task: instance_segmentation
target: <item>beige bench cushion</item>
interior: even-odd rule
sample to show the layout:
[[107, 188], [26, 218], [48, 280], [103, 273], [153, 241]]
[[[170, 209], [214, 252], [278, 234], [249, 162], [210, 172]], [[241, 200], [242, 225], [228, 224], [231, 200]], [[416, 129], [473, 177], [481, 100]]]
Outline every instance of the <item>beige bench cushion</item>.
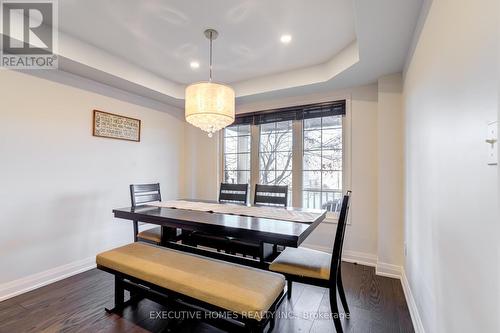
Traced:
[[331, 255], [323, 252], [301, 247], [299, 248], [286, 248], [272, 263], [269, 268], [271, 270], [277, 272], [299, 276], [328, 280], [330, 275]]
[[148, 240], [153, 242], [160, 243], [161, 241], [161, 227], [154, 227], [156, 228], [149, 229], [138, 233], [137, 236], [140, 239]]
[[126, 274], [162, 287], [240, 314], [244, 316], [261, 320], [263, 313], [268, 310], [284, 289], [285, 280], [283, 275], [217, 260], [142, 243], [133, 243], [97, 255], [96, 260], [97, 264]]

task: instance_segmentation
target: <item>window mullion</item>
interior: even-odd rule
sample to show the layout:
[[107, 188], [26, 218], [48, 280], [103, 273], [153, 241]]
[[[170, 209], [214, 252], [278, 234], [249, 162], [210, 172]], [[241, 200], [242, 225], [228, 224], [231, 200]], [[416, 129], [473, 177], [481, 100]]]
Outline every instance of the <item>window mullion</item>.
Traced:
[[303, 179], [302, 175], [303, 163], [303, 120], [294, 120], [292, 127], [292, 205], [295, 207], [302, 207], [302, 199]]
[[323, 136], [323, 119], [321, 116], [320, 121], [320, 140], [321, 144], [320, 157], [320, 190], [319, 199], [320, 207], [322, 207], [323, 203], [323, 151], [324, 147]]
[[254, 193], [255, 189], [255, 185], [259, 182], [259, 156], [260, 134], [260, 129], [259, 125], [251, 124], [251, 139], [250, 152], [251, 156], [250, 157], [250, 190], [249, 188], [250, 199], [253, 204]]

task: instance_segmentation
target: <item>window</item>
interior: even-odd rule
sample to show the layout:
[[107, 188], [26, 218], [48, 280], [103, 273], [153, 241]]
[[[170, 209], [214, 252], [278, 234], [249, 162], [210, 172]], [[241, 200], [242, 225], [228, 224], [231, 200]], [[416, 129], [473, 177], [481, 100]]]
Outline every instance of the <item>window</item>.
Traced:
[[303, 120], [303, 207], [309, 208], [324, 209], [331, 211], [336, 211], [340, 210], [340, 203], [342, 196], [342, 162], [343, 158], [342, 147], [342, 116], [336, 115]]
[[223, 137], [223, 182], [251, 184], [251, 192], [255, 184], [278, 185], [289, 185], [289, 205], [292, 206], [327, 210], [332, 212], [339, 211], [345, 183], [344, 165], [345, 161], [344, 134], [346, 107], [346, 101], [339, 101], [281, 109], [237, 116], [236, 124], [225, 129]]
[[241, 184], [250, 183], [250, 144], [251, 140], [250, 131], [250, 125], [234, 125], [236, 126], [231, 126], [224, 129], [224, 151], [223, 155], [224, 163], [224, 171], [223, 182], [228, 183]]
[[292, 158], [293, 154], [292, 139], [292, 121], [279, 121], [260, 125], [259, 152], [259, 183], [266, 185], [288, 185], [289, 195], [288, 194], [289, 205], [292, 201]]

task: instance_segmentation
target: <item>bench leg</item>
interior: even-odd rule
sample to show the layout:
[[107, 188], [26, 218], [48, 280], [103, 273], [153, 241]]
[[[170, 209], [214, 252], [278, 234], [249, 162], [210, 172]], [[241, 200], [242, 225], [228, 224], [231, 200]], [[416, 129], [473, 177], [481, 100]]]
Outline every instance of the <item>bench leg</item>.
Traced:
[[248, 333], [262, 333], [264, 332], [264, 328], [259, 325], [258, 323], [255, 323], [251, 322], [253, 323], [248, 323], [245, 325]]
[[114, 307], [113, 309], [109, 309], [105, 308], [105, 309], [108, 313], [115, 312], [119, 311], [123, 309], [125, 303], [124, 298], [124, 286], [122, 278], [115, 276], [114, 279]]
[[115, 297], [114, 299], [115, 307], [123, 307], [124, 301], [124, 289], [123, 282], [121, 278], [115, 276], [115, 285], [114, 287]]
[[143, 299], [144, 299], [143, 295], [140, 293], [139, 292], [130, 290], [129, 292], [130, 294], [130, 298], [128, 302], [125, 303], [135, 304], [134, 305], [141, 301]]

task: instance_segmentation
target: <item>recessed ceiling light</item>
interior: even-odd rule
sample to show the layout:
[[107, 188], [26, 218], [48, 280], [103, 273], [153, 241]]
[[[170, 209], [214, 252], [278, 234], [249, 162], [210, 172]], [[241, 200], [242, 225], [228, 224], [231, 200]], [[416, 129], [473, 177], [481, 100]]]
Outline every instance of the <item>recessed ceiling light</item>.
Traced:
[[283, 44], [287, 44], [291, 42], [292, 38], [292, 36], [288, 34], [286, 34], [281, 36], [280, 40]]
[[190, 62], [190, 66], [192, 69], [196, 69], [200, 67], [200, 66], [199, 62], [195, 61], [191, 61], [193, 62]]

